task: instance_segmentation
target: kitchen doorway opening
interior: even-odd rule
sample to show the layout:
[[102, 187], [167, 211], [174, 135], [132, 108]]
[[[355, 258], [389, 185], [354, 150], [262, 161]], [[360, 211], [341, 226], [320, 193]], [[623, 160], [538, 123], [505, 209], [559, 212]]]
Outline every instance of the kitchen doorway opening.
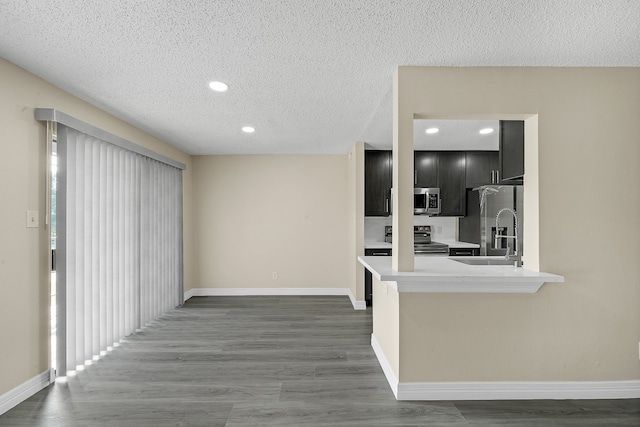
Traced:
[[522, 230], [523, 238], [523, 260], [528, 269], [535, 271], [540, 271], [539, 235], [539, 180], [538, 149], [539, 145], [538, 138], [538, 115], [525, 113], [503, 113], [499, 114], [493, 113], [469, 115], [465, 114], [435, 114], [413, 113], [411, 118], [425, 121], [432, 120], [497, 120], [524, 121], [524, 167], [525, 175], [523, 179], [523, 217], [527, 219]]

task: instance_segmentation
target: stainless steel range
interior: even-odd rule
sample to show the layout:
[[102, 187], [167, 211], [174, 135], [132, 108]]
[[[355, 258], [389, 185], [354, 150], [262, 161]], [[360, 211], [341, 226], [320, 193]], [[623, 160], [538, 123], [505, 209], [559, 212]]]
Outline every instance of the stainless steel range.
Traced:
[[[431, 225], [420, 225], [418, 226], [414, 226], [414, 251], [415, 255], [448, 255], [449, 251], [449, 248], [447, 244], [436, 242], [431, 240]], [[385, 242], [392, 243], [392, 226], [385, 226]]]

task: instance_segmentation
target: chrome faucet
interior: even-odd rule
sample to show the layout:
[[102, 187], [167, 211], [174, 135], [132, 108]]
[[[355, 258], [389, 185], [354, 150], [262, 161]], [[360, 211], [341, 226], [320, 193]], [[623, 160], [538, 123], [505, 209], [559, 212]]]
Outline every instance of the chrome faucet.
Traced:
[[[513, 255], [509, 255], [509, 247], [507, 244], [507, 251], [506, 249], [505, 260], [514, 260], [514, 266], [518, 267], [522, 267], [522, 259], [520, 254], [518, 250], [518, 221], [517, 216], [515, 210], [508, 208], [504, 208], [499, 210], [496, 216], [496, 232], [494, 240], [494, 248], [499, 248], [500, 239], [514, 239], [514, 251]], [[513, 215], [514, 219], [514, 235], [512, 236], [504, 235], [500, 234], [500, 230], [498, 221], [501, 214], [506, 211], [509, 212]]]

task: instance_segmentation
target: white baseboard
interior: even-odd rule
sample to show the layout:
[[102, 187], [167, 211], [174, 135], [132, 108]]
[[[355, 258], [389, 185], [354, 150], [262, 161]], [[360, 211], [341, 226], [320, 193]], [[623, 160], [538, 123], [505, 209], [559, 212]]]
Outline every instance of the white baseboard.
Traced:
[[348, 295], [349, 289], [345, 288], [193, 288], [188, 292], [192, 292], [192, 296], [344, 296]]
[[354, 309], [355, 310], [366, 310], [366, 301], [357, 301], [353, 295], [350, 289], [346, 289], [348, 290], [348, 295]]
[[189, 299], [194, 296], [194, 289], [190, 289], [190, 290], [185, 292], [184, 295], [184, 302], [185, 302]]
[[389, 363], [382, 349], [373, 333], [371, 336], [371, 344], [375, 354], [378, 360], [388, 382], [397, 401], [401, 399], [398, 398], [398, 388], [399, 384], [398, 380]]
[[17, 405], [35, 394], [49, 385], [50, 375], [50, 371], [47, 370], [0, 396], [0, 416]]
[[640, 380], [614, 381], [558, 381], [492, 382], [399, 382], [374, 335], [372, 333], [371, 344], [391, 388], [397, 400], [415, 400], [424, 401], [447, 400], [517, 400], [566, 399], [631, 399], [640, 398]]
[[640, 381], [561, 381], [539, 382], [477, 382], [417, 383], [398, 383], [398, 389], [397, 400], [531, 400], [562, 399], [621, 399], [640, 398]]
[[365, 301], [357, 301], [349, 288], [194, 288], [184, 293], [184, 300], [186, 301], [190, 298], [196, 296], [348, 296], [355, 310], [362, 310], [366, 309], [366, 305]]

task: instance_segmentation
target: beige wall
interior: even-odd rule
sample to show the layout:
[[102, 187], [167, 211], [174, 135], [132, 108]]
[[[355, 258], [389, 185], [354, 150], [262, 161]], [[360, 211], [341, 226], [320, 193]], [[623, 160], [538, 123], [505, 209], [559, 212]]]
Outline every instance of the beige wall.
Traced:
[[364, 255], [364, 142], [357, 142], [352, 147], [348, 155], [348, 192], [347, 196], [348, 216], [348, 231], [349, 235], [348, 250], [349, 286], [352, 294], [357, 301], [364, 301], [364, 270], [361, 264], [357, 261], [357, 257]]
[[[372, 277], [372, 284], [374, 294], [372, 312], [373, 329], [375, 337], [380, 349], [384, 354], [387, 362], [398, 381], [401, 377], [401, 365], [400, 342], [404, 337], [403, 332], [400, 328], [401, 324], [400, 299], [399, 293], [386, 282], [382, 282], [375, 277]], [[411, 331], [414, 333], [420, 334], [420, 327]], [[402, 328], [408, 328], [405, 323]]]
[[[0, 395], [47, 370], [49, 366], [49, 330], [48, 229], [44, 229], [45, 199], [45, 144], [46, 126], [34, 119], [34, 107], [55, 108], [79, 119], [186, 164], [187, 168], [184, 174], [184, 201], [185, 217], [191, 217], [191, 157], [120, 120], [86, 103], [0, 58], [0, 122], [2, 133], [0, 140], [3, 161], [0, 170], [0, 194], [2, 201], [0, 212], [0, 299], [3, 303], [0, 320]], [[190, 221], [185, 221], [185, 288], [189, 288], [193, 280]], [[39, 210], [41, 227], [26, 229], [26, 210]]]
[[[417, 113], [424, 117], [538, 116], [538, 201], [531, 187], [525, 189], [525, 236], [539, 232], [539, 270], [565, 275], [565, 283], [546, 285], [533, 296], [487, 295], [401, 295], [400, 381], [632, 380], [640, 378], [639, 344], [640, 340], [640, 194], [637, 187], [640, 182], [640, 68], [456, 68], [400, 67], [398, 72], [402, 87], [400, 102], [405, 106], [404, 115]], [[532, 230], [529, 211], [533, 208], [539, 216], [539, 230]], [[532, 171], [525, 170], [525, 184]]]
[[[193, 163], [194, 185], [194, 217], [196, 265], [196, 284], [202, 288], [348, 288], [348, 250], [347, 205], [348, 185], [347, 180], [348, 160], [346, 155], [243, 155], [239, 156], [195, 156]], [[272, 272], [278, 272], [278, 279], [272, 279]]]

